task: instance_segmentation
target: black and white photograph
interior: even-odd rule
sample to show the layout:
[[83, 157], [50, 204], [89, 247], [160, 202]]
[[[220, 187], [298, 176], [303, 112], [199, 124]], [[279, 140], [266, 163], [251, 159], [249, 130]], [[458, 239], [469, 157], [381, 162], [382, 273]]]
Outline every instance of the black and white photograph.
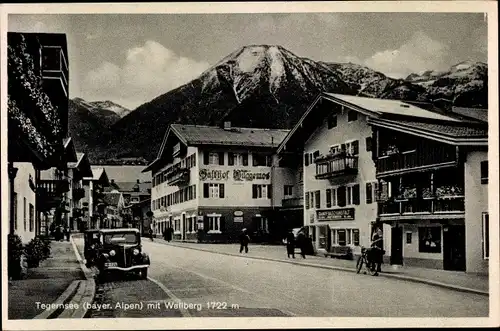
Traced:
[[288, 2], [1, 5], [1, 16], [2, 322], [8, 330], [111, 329], [161, 329], [345, 327], [498, 326], [499, 243], [498, 204], [498, 15], [495, 1]]

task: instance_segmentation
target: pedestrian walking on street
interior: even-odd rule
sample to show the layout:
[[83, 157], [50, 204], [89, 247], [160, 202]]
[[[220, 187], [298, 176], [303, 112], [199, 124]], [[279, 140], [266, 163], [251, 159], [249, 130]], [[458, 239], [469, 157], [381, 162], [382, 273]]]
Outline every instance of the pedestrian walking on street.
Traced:
[[292, 258], [295, 258], [295, 236], [292, 231], [293, 230], [289, 230], [289, 231], [286, 238], [287, 252], [288, 257], [289, 259], [291, 254]]
[[305, 254], [306, 250], [307, 240], [305, 233], [303, 231], [301, 229], [297, 235], [297, 244], [300, 249], [300, 253], [303, 259], [307, 258], [306, 257]]
[[247, 234], [247, 230], [248, 229], [244, 228], [241, 233], [239, 238], [240, 242], [240, 253], [242, 253], [244, 249], [246, 254], [247, 252], [248, 254], [248, 246], [250, 239], [249, 235]]
[[151, 241], [154, 241], [154, 236], [153, 229], [150, 229], [149, 232], [150, 237]]

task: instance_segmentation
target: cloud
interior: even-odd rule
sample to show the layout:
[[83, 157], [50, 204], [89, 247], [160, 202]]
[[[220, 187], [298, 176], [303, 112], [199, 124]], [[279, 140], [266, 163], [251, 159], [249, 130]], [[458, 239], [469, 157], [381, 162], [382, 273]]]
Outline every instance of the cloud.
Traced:
[[445, 64], [446, 56], [448, 55], [449, 47], [441, 42], [434, 40], [421, 31], [416, 31], [411, 38], [397, 49], [390, 49], [381, 51], [364, 60], [364, 64], [375, 70], [382, 72], [390, 77], [399, 78], [405, 77], [411, 73], [420, 73], [426, 70], [441, 70]]
[[43, 22], [39, 21], [37, 21], [33, 26], [32, 30], [33, 32], [37, 32], [41, 33], [46, 32], [48, 31], [47, 27]]
[[182, 85], [197, 77], [209, 67], [208, 63], [181, 56], [154, 41], [146, 41], [144, 45], [137, 47], [128, 50], [123, 65], [119, 66], [109, 62], [102, 63], [99, 67], [91, 71], [86, 75], [84, 89], [85, 98], [112, 100], [126, 107], [133, 108], [158, 96]]

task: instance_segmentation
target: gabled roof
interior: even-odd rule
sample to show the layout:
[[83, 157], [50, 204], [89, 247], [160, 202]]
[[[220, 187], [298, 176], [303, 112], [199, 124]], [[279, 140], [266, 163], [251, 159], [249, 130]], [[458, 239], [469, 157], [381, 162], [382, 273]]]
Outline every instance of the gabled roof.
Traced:
[[429, 104], [423, 104], [420, 108], [418, 102], [406, 102], [398, 100], [386, 99], [380, 99], [330, 93], [323, 92], [319, 94], [306, 111], [298, 122], [285, 138], [278, 148], [276, 153], [281, 153], [291, 146], [298, 144], [303, 144], [325, 119], [332, 111], [331, 107], [324, 105], [324, 102], [332, 102], [349, 108], [359, 112], [371, 118], [407, 118], [410, 120], [421, 119], [427, 121], [447, 123], [463, 123], [454, 116], [448, 116], [441, 111], [439, 111], [433, 106]]
[[101, 166], [105, 169], [110, 180], [112, 179], [116, 182], [136, 182], [138, 179], [141, 182], [151, 182], [152, 178], [151, 179], [151, 174], [140, 172], [144, 169], [144, 165], [105, 165]]
[[90, 164], [90, 163], [85, 153], [76, 153], [77, 155], [77, 162], [69, 162], [68, 164], [68, 168], [73, 169], [78, 169], [78, 170], [81, 174], [81, 176], [85, 177], [89, 177], [93, 176], [92, 170]]
[[106, 172], [104, 168], [100, 167], [92, 166], [91, 165], [93, 177], [85, 177], [82, 179], [87, 180], [94, 181], [98, 181], [104, 184], [105, 184], [105, 186], [109, 185], [109, 180]]
[[432, 123], [415, 120], [392, 120], [377, 118], [368, 118], [368, 123], [375, 126], [382, 127], [414, 135], [420, 136], [424, 138], [438, 141], [455, 145], [466, 145], [471, 146], [488, 145], [488, 128], [484, 125], [474, 125], [462, 123], [453, 124], [447, 123]]
[[78, 158], [75, 147], [73, 141], [71, 137], [66, 137], [68, 138], [64, 138], [63, 143], [64, 147], [65, 157], [67, 162], [77, 162]]
[[[132, 193], [142, 193], [149, 194], [147, 189], [151, 188], [151, 182], [142, 183], [132, 182], [114, 182], [113, 186], [119, 191], [121, 192]], [[134, 192], [134, 188], [137, 184], [139, 187], [139, 192]], [[110, 191], [114, 188], [110, 186], [110, 187], [106, 189]]]
[[173, 133], [182, 143], [188, 146], [211, 145], [242, 147], [250, 147], [277, 148], [286, 136], [290, 130], [280, 129], [247, 128], [239, 127], [232, 127], [227, 129], [217, 126], [193, 125], [175, 124], [171, 124], [166, 133], [158, 154], [156, 159], [145, 168], [143, 172], [149, 171], [157, 164], [161, 161], [169, 135]]
[[452, 112], [475, 120], [487, 123], [488, 121], [488, 109], [473, 108], [457, 107], [452, 107]]

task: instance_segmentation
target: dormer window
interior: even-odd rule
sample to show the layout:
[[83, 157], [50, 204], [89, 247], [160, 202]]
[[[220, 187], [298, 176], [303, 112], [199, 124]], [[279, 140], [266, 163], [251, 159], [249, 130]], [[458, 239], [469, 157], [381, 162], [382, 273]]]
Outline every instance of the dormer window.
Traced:
[[181, 147], [180, 143], [176, 143], [178, 144], [174, 145], [173, 150], [173, 154], [172, 154], [174, 157], [178, 155], [180, 152]]

